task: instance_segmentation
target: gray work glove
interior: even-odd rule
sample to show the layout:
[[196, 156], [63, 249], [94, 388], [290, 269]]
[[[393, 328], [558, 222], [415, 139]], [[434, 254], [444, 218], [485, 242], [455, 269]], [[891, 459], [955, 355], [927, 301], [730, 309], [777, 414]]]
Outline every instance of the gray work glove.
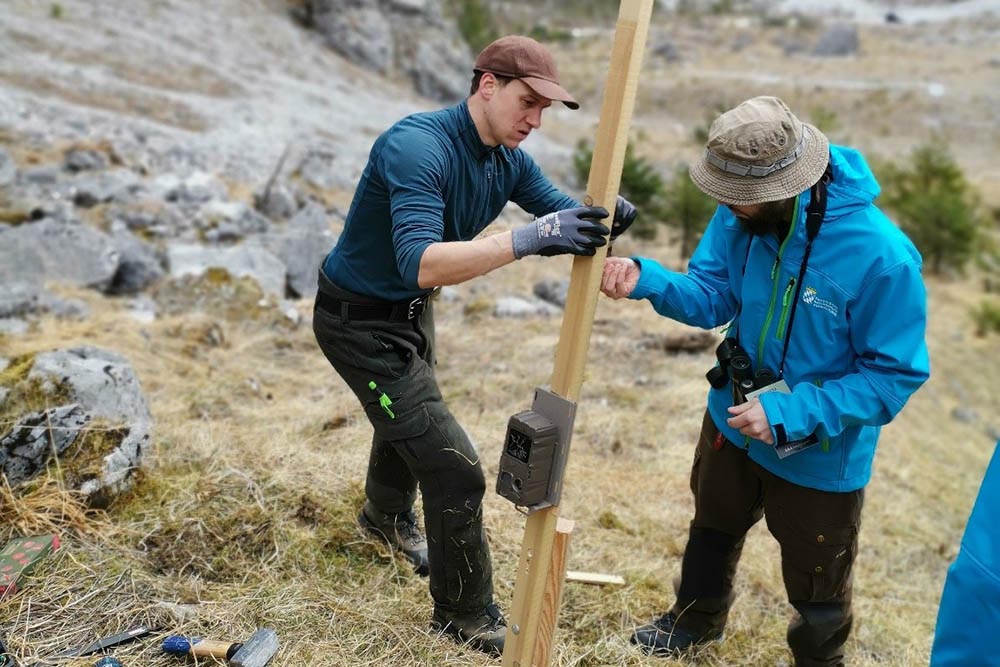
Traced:
[[598, 221], [608, 217], [608, 211], [602, 207], [586, 206], [551, 213], [513, 230], [513, 251], [516, 259], [533, 254], [548, 256], [567, 254], [594, 256], [596, 248], [606, 245], [609, 229]]
[[628, 229], [638, 216], [638, 212], [634, 205], [620, 195], [617, 198], [611, 230], [610, 241], [613, 242], [623, 233]]

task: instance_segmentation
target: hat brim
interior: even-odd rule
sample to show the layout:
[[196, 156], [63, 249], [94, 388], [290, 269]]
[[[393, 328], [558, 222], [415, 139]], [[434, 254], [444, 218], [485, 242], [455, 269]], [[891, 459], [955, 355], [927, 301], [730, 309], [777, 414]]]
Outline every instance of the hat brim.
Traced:
[[567, 107], [573, 110], [579, 109], [579, 104], [574, 97], [558, 84], [548, 80], [536, 77], [522, 77], [519, 79], [523, 82], [537, 94], [548, 99], [561, 102]]
[[743, 206], [787, 199], [798, 195], [811, 187], [822, 177], [829, 160], [829, 139], [817, 128], [803, 122], [803, 127], [809, 134], [805, 151], [794, 163], [770, 175], [760, 178], [741, 176], [724, 171], [709, 163], [704, 155], [699, 161], [690, 167], [689, 172], [691, 179], [700, 190], [717, 201], [727, 204]]

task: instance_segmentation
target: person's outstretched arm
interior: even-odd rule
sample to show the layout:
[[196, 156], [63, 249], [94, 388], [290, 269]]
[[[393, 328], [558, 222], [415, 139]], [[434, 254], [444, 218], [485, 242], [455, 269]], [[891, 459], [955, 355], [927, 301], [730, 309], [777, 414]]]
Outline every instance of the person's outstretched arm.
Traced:
[[440, 286], [457, 284], [479, 276], [528, 255], [550, 256], [568, 254], [593, 256], [597, 248], [605, 245], [609, 229], [599, 221], [608, 217], [608, 212], [600, 207], [577, 207], [549, 214], [508, 232], [470, 241], [433, 243], [424, 248], [420, 263], [418, 286], [424, 289]]

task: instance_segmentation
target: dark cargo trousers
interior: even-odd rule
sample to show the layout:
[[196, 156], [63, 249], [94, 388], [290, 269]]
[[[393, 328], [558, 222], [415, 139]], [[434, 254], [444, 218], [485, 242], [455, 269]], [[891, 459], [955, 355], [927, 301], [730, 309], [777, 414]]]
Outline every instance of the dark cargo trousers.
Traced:
[[[434, 329], [432, 307], [430, 301], [420, 315], [411, 321], [344, 320], [341, 313], [328, 312], [318, 304], [314, 309], [313, 329], [322, 352], [359, 400], [374, 430], [365, 491], [370, 502], [387, 514], [411, 510], [418, 485], [421, 491], [428, 548], [430, 591], [437, 607], [449, 612], [480, 612], [493, 598], [491, 561], [482, 519], [482, 501], [486, 485], [478, 454], [465, 432], [445, 406], [434, 375]], [[320, 274], [320, 289], [339, 300], [362, 302], [366, 300], [336, 287]], [[392, 417], [380, 406], [380, 391], [390, 396]], [[368, 387], [373, 380], [378, 390]]]
[[788, 628], [787, 639], [798, 667], [838, 667], [843, 665], [843, 648], [851, 629], [852, 566], [856, 553], [864, 490], [842, 493], [825, 492], [797, 485], [777, 477], [752, 461], [743, 449], [726, 441], [718, 451], [712, 446], [720, 432], [706, 413], [691, 473], [691, 485], [696, 507], [683, 560], [676, 602], [672, 610], [679, 620], [677, 625], [698, 635], [715, 636], [723, 631], [731, 604], [733, 581], [747, 531], [764, 516], [770, 532], [780, 544], [782, 572], [789, 601], [798, 613]]

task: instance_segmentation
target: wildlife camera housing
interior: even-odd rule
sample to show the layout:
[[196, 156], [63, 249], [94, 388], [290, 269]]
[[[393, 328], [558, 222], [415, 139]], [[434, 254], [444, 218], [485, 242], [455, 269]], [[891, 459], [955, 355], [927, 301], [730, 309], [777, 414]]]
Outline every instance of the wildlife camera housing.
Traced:
[[565, 467], [576, 409], [575, 403], [539, 387], [535, 392], [535, 399], [531, 410], [519, 412], [509, 419], [500, 461], [496, 492], [520, 507], [526, 507], [529, 512], [558, 504], [561, 495], [563, 474]]

